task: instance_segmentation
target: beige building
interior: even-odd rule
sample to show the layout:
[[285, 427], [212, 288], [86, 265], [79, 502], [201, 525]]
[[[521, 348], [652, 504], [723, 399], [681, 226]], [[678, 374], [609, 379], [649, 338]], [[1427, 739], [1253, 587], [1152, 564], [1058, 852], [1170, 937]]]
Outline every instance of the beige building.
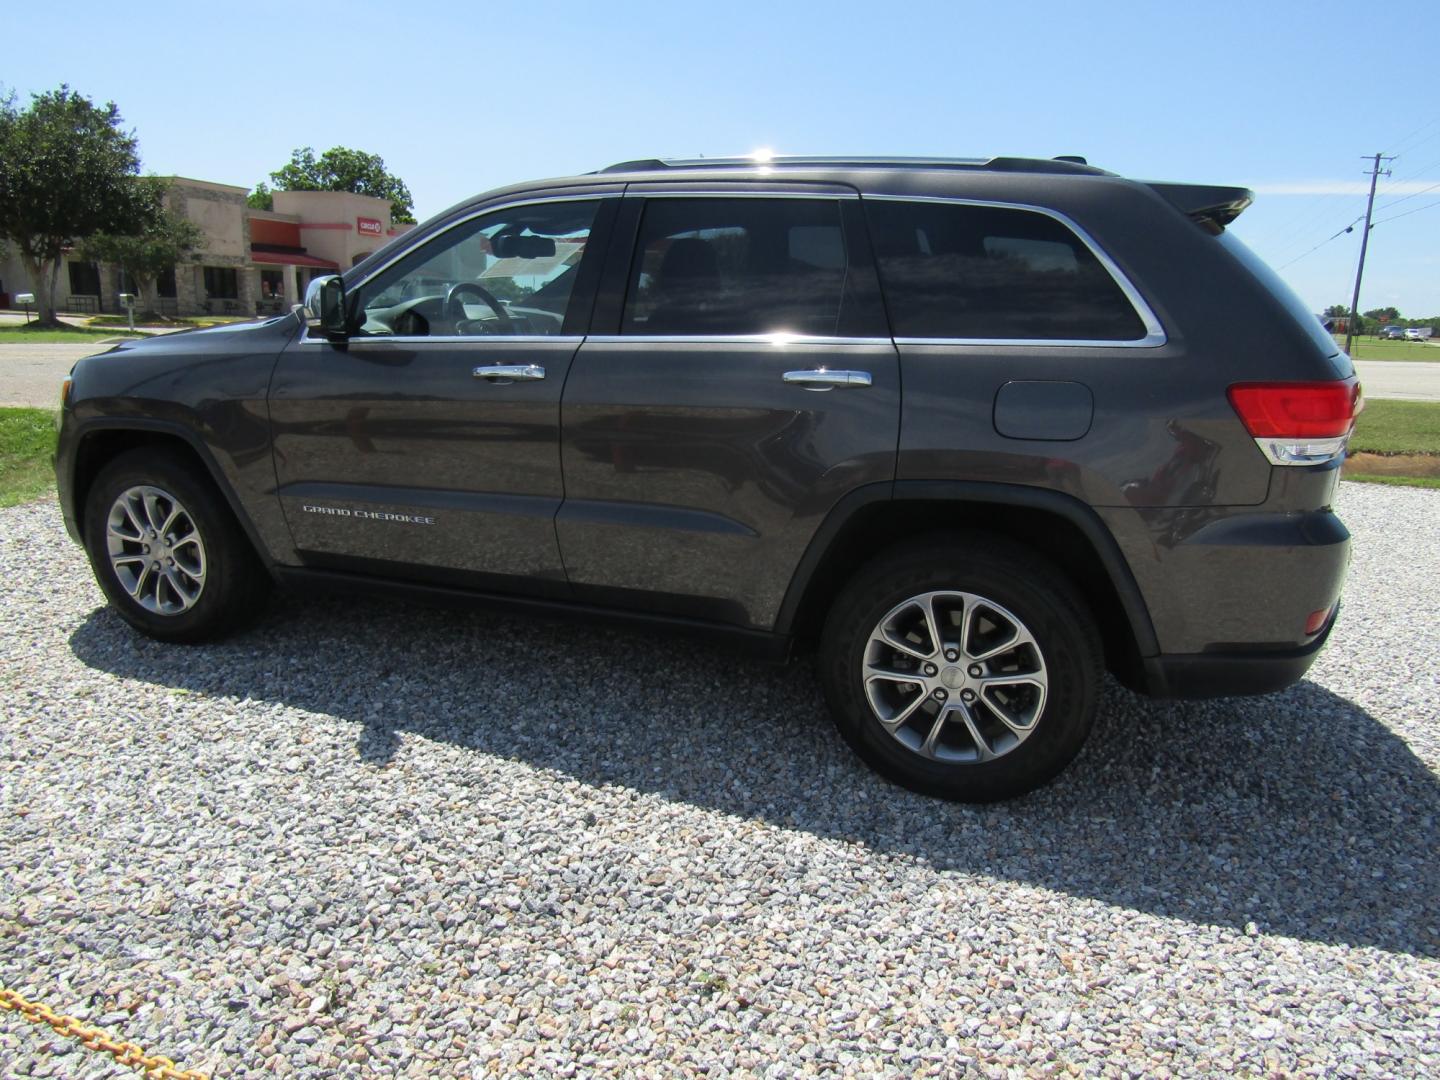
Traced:
[[[246, 205], [246, 188], [174, 176], [167, 197], [171, 209], [195, 222], [204, 236], [199, 251], [156, 281], [152, 306], [165, 314], [183, 316], [201, 314], [253, 315], [280, 312], [301, 301], [310, 278], [347, 269], [393, 237], [414, 226], [392, 224], [390, 204], [382, 199], [342, 192], [274, 192], [274, 211], [255, 210]], [[55, 298], [58, 311], [78, 313], [122, 312], [118, 295], [133, 288], [114, 265], [91, 263], [68, 253], [58, 278]], [[9, 306], [13, 294], [36, 291], [14, 253], [0, 261], [0, 306]]]

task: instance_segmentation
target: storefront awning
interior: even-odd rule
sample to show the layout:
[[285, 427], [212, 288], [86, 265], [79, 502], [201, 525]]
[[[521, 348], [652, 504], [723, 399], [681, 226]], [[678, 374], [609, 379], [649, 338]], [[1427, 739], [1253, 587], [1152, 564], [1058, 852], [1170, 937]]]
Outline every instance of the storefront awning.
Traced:
[[337, 270], [339, 265], [332, 261], [305, 254], [265, 251], [257, 251], [252, 248], [251, 255], [252, 262], [258, 265], [288, 265]]

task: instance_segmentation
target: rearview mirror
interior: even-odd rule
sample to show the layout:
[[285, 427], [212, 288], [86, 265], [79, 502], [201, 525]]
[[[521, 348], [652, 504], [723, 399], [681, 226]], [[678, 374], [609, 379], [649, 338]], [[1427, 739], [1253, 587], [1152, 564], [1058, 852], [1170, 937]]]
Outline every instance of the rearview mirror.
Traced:
[[533, 259], [552, 257], [556, 252], [556, 245], [554, 239], [546, 236], [505, 234], [494, 236], [491, 242], [493, 253], [498, 258], [512, 258]]
[[306, 325], [313, 330], [318, 330], [330, 340], [344, 340], [346, 336], [345, 292], [342, 279], [337, 275], [328, 275], [312, 279], [307, 288], [304, 306]]

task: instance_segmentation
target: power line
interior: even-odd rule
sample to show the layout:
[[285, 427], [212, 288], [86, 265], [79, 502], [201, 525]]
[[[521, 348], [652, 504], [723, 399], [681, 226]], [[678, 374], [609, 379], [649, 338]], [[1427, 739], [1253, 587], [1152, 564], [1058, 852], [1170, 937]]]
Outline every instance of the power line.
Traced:
[[[1424, 123], [1391, 147], [1384, 153], [1397, 156], [1403, 145], [1416, 135], [1435, 125], [1440, 123], [1440, 116], [1439, 116]], [[1440, 132], [1436, 132], [1421, 142], [1427, 142]]]
[[[1337, 203], [1358, 197], [1359, 193], [1330, 195], [1321, 202], [1290, 216], [1275, 228], [1274, 250], [1282, 254], [1287, 250], [1293, 250], [1297, 241], [1315, 225], [1338, 208]], [[1440, 115], [1422, 123], [1381, 155], [1392, 160], [1398, 158], [1398, 151], [1417, 136], [1434, 127], [1438, 128], [1409, 148], [1409, 154], [1440, 136]], [[1405, 180], [1427, 172], [1436, 165], [1440, 165], [1438, 161], [1389, 183], [1377, 193], [1383, 195]], [[1285, 264], [1290, 266], [1336, 237], [1331, 236]], [[1392, 206], [1402, 200], [1397, 199], [1388, 206]]]
[[1440, 181], [1427, 187], [1398, 198], [1393, 201], [1381, 207], [1382, 210], [1387, 210], [1399, 204], [1421, 195], [1440, 188]]
[[[1405, 182], [1416, 178], [1440, 165], [1440, 158], [1423, 167], [1395, 178], [1381, 189], [1381, 194], [1388, 194], [1395, 188]], [[1440, 137], [1440, 132], [1435, 132], [1436, 137]]]
[[1300, 255], [1278, 268], [1282, 270], [1306, 257], [1340, 236], [1353, 231], [1354, 226], [1363, 219], [1364, 214], [1355, 219], [1349, 224]]
[[1371, 225], [1372, 228], [1379, 224], [1399, 219], [1421, 211], [1435, 207], [1440, 205], [1440, 200], [1417, 207], [1399, 214], [1378, 220]]

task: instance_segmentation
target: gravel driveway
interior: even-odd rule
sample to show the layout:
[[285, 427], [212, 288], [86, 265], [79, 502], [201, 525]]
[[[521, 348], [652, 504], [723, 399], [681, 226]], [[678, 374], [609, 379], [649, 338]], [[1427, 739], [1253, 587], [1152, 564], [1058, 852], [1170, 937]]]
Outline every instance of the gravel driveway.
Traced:
[[[686, 640], [342, 599], [282, 602], [246, 637], [209, 648], [167, 647], [136, 637], [108, 612], [50, 504], [0, 511], [5, 600], [0, 620], [0, 981], [217, 1076], [838, 1076], [1195, 1075], [1434, 1076], [1440, 1072], [1440, 591], [1440, 493], [1345, 484], [1341, 508], [1358, 539], [1348, 607], [1311, 680], [1269, 699], [1152, 705], [1112, 685], [1090, 747], [1056, 784], [1019, 802], [982, 809], [941, 804], [892, 788], [860, 767], [829, 730], [808, 667], [776, 669]], [[0, 1014], [0, 1063], [6, 1076], [131, 1076], [9, 1014]]]

